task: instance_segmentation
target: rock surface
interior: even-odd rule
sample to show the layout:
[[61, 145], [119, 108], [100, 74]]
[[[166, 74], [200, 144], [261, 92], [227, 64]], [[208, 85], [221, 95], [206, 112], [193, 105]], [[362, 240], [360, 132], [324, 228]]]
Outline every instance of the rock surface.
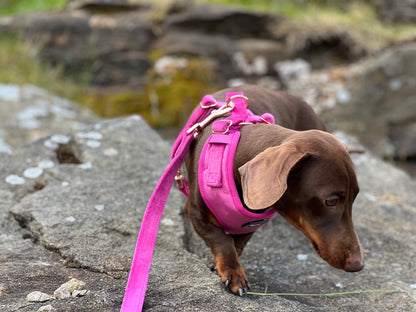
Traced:
[[0, 153], [12, 153], [14, 148], [20, 147], [26, 143], [51, 134], [60, 134], [72, 131], [85, 129], [87, 125], [97, 122], [99, 118], [90, 112], [73, 103], [66, 99], [53, 95], [46, 91], [37, 87], [29, 85], [21, 86], [6, 84], [0, 84]]
[[346, 67], [336, 67], [329, 70], [317, 71], [307, 75], [303, 75], [289, 81], [289, 91], [306, 99], [323, 117], [332, 130], [341, 130], [357, 137], [367, 147], [379, 155], [385, 157], [403, 160], [404, 159], [416, 159], [416, 77], [416, 64], [413, 60], [416, 56], [416, 41], [411, 41], [387, 48], [371, 57]]
[[[200, 58], [215, 75], [215, 84], [225, 86], [230, 79], [242, 77], [256, 81], [266, 75], [274, 78], [273, 82], [279, 81], [274, 68], [275, 62], [301, 57], [312, 63], [313, 67], [349, 62], [365, 55], [369, 52], [342, 30], [330, 29], [318, 34], [316, 30], [304, 29], [300, 31], [288, 20], [276, 14], [247, 11], [241, 8], [202, 4], [192, 1], [170, 1], [164, 6], [148, 4], [137, 5], [121, 1], [76, 1], [61, 12], [35, 13], [0, 19], [0, 31], [16, 33], [41, 45], [41, 54], [44, 60], [52, 64], [61, 63], [69, 74], [74, 75], [88, 71], [91, 78], [91, 84], [98, 93], [106, 93], [111, 85], [111, 90], [127, 90], [136, 92], [151, 83], [150, 73], [154, 63], [161, 56], [185, 56], [189, 58]], [[254, 67], [259, 56], [264, 64], [265, 71], [247, 71], [247, 65]]]
[[416, 23], [416, 1], [412, 0], [382, 0], [377, 3], [379, 17], [390, 22], [409, 23]]
[[[156, 184], [169, 159], [170, 145], [164, 141], [137, 115], [124, 118], [100, 121], [81, 130], [70, 130], [53, 140], [53, 134], [16, 148], [13, 153], [0, 153], [0, 291], [0, 311], [119, 311], [136, 240], [144, 210]], [[209, 268], [209, 251], [194, 233], [182, 212], [184, 201], [183, 195], [174, 189], [171, 193], [162, 218], [151, 270], [144, 311], [393, 311], [414, 311], [416, 304], [416, 264], [414, 260], [416, 245], [414, 225], [416, 221], [416, 184], [403, 172], [389, 165], [368, 152], [353, 155], [361, 190], [354, 207], [354, 219], [365, 253], [366, 267], [362, 272], [350, 274], [331, 268], [314, 253], [313, 249], [302, 235], [279, 217], [255, 234], [241, 257], [254, 292], [266, 292], [325, 293], [377, 289], [407, 291], [400, 293], [366, 293], [333, 297], [267, 296], [250, 295], [240, 299], [226, 292], [219, 279]], [[85, 296], [53, 299], [46, 303], [26, 301], [26, 296], [35, 291], [50, 294], [73, 278], [85, 283]], [[6, 181], [11, 174], [24, 178], [24, 183], [16, 185]], [[25, 170], [41, 166], [41, 174], [24, 176]], [[0, 107], [9, 106], [22, 100], [6, 101], [1, 99]], [[35, 96], [22, 102], [31, 105], [36, 100]], [[59, 148], [52, 149], [45, 142], [55, 143]], [[347, 142], [352, 138], [341, 134], [337, 134]], [[358, 142], [348, 142], [356, 146]]]
[[[398, 160], [414, 160], [416, 156], [416, 98], [414, 94], [416, 69], [415, 65], [416, 43], [414, 39], [387, 48], [383, 51], [376, 51], [359, 43], [344, 26], [315, 28], [311, 25], [300, 27], [288, 19], [272, 13], [253, 12], [238, 8], [196, 3], [192, 0], [172, 1], [163, 6], [151, 4], [135, 4], [122, 0], [72, 0], [65, 10], [58, 12], [34, 13], [0, 19], [0, 31], [18, 33], [40, 45], [42, 58], [51, 64], [61, 63], [69, 74], [87, 73], [91, 78], [92, 107], [103, 114], [109, 113], [102, 107], [112, 106], [115, 114], [139, 112], [155, 126], [176, 125], [182, 121], [195, 100], [191, 95], [204, 87], [209, 88], [246, 83], [253, 83], [271, 88], [289, 89], [291, 93], [299, 94], [320, 111], [332, 130], [341, 130], [358, 137], [364, 145], [382, 157]], [[377, 4], [380, 15], [389, 20], [414, 21], [415, 1], [385, 1]], [[37, 119], [43, 119], [44, 110], [37, 104], [27, 112], [22, 112], [19, 122], [26, 127], [36, 127], [36, 122], [24, 119], [26, 115], [37, 114]], [[14, 146], [4, 139], [0, 131], [0, 150], [9, 151]], [[159, 118], [166, 112], [173, 118]]]

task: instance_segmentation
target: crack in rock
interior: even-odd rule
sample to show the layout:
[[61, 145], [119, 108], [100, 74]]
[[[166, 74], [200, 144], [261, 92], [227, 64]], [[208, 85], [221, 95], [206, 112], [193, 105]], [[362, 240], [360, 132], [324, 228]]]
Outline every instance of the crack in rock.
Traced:
[[60, 144], [58, 148], [56, 150], [56, 156], [60, 164], [81, 164], [82, 162], [79, 156], [77, 156], [78, 152], [76, 152], [73, 145], [69, 144]]

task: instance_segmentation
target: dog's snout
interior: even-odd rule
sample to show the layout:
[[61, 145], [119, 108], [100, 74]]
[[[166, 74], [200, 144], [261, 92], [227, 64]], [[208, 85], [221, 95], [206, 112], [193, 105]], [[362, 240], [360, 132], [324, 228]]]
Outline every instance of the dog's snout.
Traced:
[[362, 258], [360, 257], [354, 257], [349, 259], [348, 259], [345, 265], [345, 271], [348, 272], [356, 272], [361, 271], [364, 267], [364, 262]]

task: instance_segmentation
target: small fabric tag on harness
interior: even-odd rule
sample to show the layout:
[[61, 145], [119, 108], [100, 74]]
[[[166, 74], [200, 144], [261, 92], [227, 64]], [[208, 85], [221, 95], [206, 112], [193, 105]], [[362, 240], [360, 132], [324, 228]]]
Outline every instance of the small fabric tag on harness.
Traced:
[[217, 135], [213, 134], [209, 139], [208, 143], [209, 145], [210, 160], [208, 164], [206, 184], [209, 186], [212, 187], [222, 187], [222, 173], [224, 164], [223, 163], [223, 157], [225, 153], [225, 149], [228, 148], [232, 138], [231, 136]]

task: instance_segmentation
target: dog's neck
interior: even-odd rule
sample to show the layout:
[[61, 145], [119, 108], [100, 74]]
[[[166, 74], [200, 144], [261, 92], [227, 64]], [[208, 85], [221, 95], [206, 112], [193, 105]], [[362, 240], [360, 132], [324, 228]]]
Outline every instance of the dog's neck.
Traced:
[[[257, 155], [270, 147], [281, 145], [298, 131], [289, 129], [273, 124], [254, 124], [252, 125], [247, 125], [240, 127], [241, 135], [239, 144], [237, 148], [234, 163], [234, 172], [238, 174], [238, 168], [255, 157]], [[267, 135], [267, 139], [263, 138]]]
[[[280, 145], [287, 141], [291, 136], [297, 132], [297, 131], [289, 129], [273, 124], [254, 124], [242, 126], [240, 130], [241, 134], [240, 140], [235, 154], [234, 165], [234, 178], [241, 201], [244, 203], [242, 196], [241, 181], [240, 175], [237, 169], [268, 148]], [[267, 134], [267, 140], [262, 138]]]

